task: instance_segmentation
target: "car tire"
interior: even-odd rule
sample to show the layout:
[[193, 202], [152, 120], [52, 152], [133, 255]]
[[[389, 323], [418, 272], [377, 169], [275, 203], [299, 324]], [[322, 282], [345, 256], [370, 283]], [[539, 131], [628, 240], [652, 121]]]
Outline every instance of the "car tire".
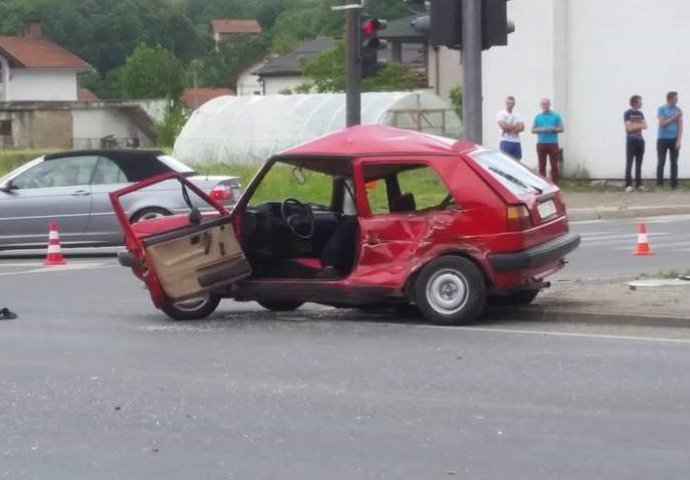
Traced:
[[161, 310], [168, 315], [171, 319], [180, 321], [189, 320], [201, 320], [206, 318], [216, 310], [221, 299], [218, 294], [209, 293], [205, 297], [197, 299], [162, 305]]
[[302, 306], [304, 302], [300, 302], [296, 301], [292, 302], [287, 301], [283, 302], [263, 301], [258, 301], [259, 305], [268, 310], [274, 312], [287, 312], [296, 310]]
[[432, 261], [423, 268], [416, 280], [414, 292], [416, 304], [425, 318], [431, 322], [444, 325], [460, 325], [469, 323], [482, 313], [486, 304], [487, 290], [483, 274], [473, 262], [465, 258], [457, 256], [444, 256]]
[[490, 298], [490, 303], [497, 305], [525, 305], [529, 304], [536, 298], [540, 291], [539, 289], [535, 290], [522, 290], [506, 296], [495, 296]]
[[150, 208], [145, 208], [134, 213], [130, 218], [130, 223], [136, 223], [143, 220], [173, 215], [170, 211], [163, 208], [157, 207], [148, 207]]

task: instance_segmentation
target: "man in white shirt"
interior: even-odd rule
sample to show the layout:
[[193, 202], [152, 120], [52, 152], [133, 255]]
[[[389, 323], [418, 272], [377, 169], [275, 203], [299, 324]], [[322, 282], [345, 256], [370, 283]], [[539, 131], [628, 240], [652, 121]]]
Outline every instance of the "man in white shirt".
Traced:
[[503, 152], [511, 156], [517, 160], [521, 160], [522, 154], [520, 139], [519, 134], [524, 131], [524, 123], [520, 115], [515, 110], [516, 100], [512, 95], [506, 98], [506, 109], [497, 114], [497, 122], [501, 130], [501, 140], [498, 148]]

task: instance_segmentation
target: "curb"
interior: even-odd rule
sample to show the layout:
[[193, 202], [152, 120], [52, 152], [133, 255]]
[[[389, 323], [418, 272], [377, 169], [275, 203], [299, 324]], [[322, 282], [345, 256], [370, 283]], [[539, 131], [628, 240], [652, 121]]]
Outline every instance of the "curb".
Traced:
[[609, 207], [587, 208], [567, 208], [567, 214], [570, 221], [620, 219], [673, 215], [679, 215], [690, 214], [690, 205], [666, 205], [664, 206], [639, 206], [631, 207], [625, 206]]
[[605, 314], [593, 312], [573, 311], [556, 309], [554, 310], [542, 309], [536, 306], [532, 308], [526, 307], [516, 309], [495, 307], [486, 311], [485, 318], [488, 322], [508, 319], [538, 323], [572, 323], [605, 325], [658, 327], [675, 328], [690, 328], [690, 317], [686, 317], [655, 315], [637, 315], [609, 313]]

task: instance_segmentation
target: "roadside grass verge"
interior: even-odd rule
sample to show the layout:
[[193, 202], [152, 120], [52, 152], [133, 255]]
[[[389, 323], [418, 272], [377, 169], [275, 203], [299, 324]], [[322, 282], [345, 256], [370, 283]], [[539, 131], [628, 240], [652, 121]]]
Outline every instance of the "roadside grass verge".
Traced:
[[48, 150], [0, 150], [0, 176], [2, 176], [27, 162], [52, 151]]

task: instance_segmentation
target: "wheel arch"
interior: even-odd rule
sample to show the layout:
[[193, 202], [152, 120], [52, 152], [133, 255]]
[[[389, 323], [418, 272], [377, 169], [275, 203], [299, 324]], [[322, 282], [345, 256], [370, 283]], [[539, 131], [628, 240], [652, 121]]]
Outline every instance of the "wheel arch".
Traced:
[[452, 256], [465, 258], [473, 263], [481, 273], [488, 290], [493, 284], [488, 274], [484, 265], [476, 257], [471, 251], [463, 249], [455, 249], [453, 250], [447, 250], [425, 259], [424, 261], [415, 267], [408, 277], [403, 288], [403, 293], [406, 298], [412, 299], [414, 295], [413, 295], [415, 283], [420, 274], [428, 264], [442, 257]]

